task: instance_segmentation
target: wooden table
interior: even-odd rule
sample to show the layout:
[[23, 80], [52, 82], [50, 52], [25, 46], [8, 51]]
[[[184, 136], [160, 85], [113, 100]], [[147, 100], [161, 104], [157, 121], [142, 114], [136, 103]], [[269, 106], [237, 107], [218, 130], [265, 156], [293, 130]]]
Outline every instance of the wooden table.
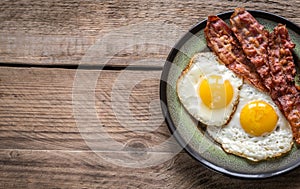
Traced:
[[[262, 10], [280, 15], [300, 25], [300, 0], [283, 1], [281, 0], [231, 1], [204, 0], [200, 1], [177, 1], [173, 0], [163, 1], [129, 0], [125, 1], [67, 0], [43, 0], [39, 1], [25, 0], [12, 1], [2, 0], [0, 4], [0, 157], [0, 188], [156, 188], [284, 188], [300, 188], [300, 168], [281, 176], [265, 180], [244, 180], [228, 177], [210, 170], [198, 163], [183, 151], [174, 151], [178, 146], [174, 141], [164, 144], [171, 136], [162, 116], [159, 101], [159, 78], [166, 58], [172, 46], [189, 29], [208, 15], [231, 10], [240, 5], [249, 9]], [[156, 157], [152, 163], [147, 164], [147, 156]], [[126, 158], [133, 164], [122, 164]], [[89, 107], [82, 106], [81, 102], [88, 103]], [[85, 80], [76, 81], [82, 75]], [[85, 100], [84, 93], [88, 96]]]

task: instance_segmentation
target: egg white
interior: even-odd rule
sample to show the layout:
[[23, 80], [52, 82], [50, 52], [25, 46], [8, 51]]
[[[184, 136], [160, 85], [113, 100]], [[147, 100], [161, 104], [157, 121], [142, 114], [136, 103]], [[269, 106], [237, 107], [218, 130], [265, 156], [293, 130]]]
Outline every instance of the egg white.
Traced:
[[[245, 83], [240, 90], [240, 96], [239, 103], [237, 107], [236, 111], [232, 117], [231, 121], [226, 125], [222, 127], [209, 126], [206, 130], [211, 137], [216, 141], [221, 144], [222, 148], [227, 152], [240, 156], [244, 157], [253, 161], [258, 161], [276, 157], [288, 152], [291, 148], [293, 144], [293, 138], [291, 128], [287, 120], [286, 119], [272, 100], [268, 95], [261, 92], [255, 88]], [[243, 107], [249, 102], [253, 101], [256, 100], [262, 100], [266, 102], [271, 105], [276, 112], [279, 118], [277, 124], [276, 128], [270, 133], [266, 135], [257, 137], [251, 136], [245, 132], [241, 126], [240, 121], [240, 113]]]
[[[218, 62], [214, 54], [210, 52], [203, 53], [199, 53], [194, 56], [191, 61], [177, 81], [177, 94], [181, 102], [187, 111], [196, 119], [206, 125], [221, 126], [225, 124], [229, 121], [231, 116], [235, 109], [239, 96], [239, 89], [243, 83], [243, 80], [236, 76], [232, 71], [228, 69], [223, 65]], [[232, 100], [230, 102], [226, 107], [218, 109], [211, 109], [204, 104], [198, 94], [198, 89], [203, 79], [211, 75], [217, 75], [223, 77], [223, 80], [228, 80], [232, 86], [234, 91]]]

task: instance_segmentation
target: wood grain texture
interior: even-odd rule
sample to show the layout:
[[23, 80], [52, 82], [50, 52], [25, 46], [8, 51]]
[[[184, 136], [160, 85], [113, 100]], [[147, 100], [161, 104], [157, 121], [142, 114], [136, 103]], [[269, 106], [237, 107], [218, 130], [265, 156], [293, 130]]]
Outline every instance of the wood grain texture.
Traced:
[[[121, 41], [115, 40], [113, 44], [108, 43], [106, 48], [106, 53], [101, 55], [98, 61], [83, 61], [84, 64], [101, 64], [120, 65], [122, 66], [130, 64], [145, 65], [153, 65], [153, 62], [138, 62], [141, 60], [151, 58], [163, 59], [156, 64], [162, 66], [171, 46], [191, 27], [209, 15], [231, 10], [238, 6], [242, 6], [248, 9], [262, 10], [277, 14], [286, 18], [300, 25], [300, 19], [298, 16], [300, 12], [299, 0], [294, 0], [294, 4], [287, 1], [275, 0], [271, 1], [261, 0], [252, 1], [236, 0], [219, 1], [215, 0], [209, 1], [178, 1], [174, 0], [162, 1], [138, 1], [134, 0], [118, 1], [69, 0], [63, 1], [53, 0], [49, 1], [45, 0], [39, 1], [24, 0], [14, 1], [5, 0], [0, 2], [0, 62], [13, 63], [23, 63], [39, 65], [51, 64], [52, 65], [76, 65], [80, 64], [83, 57], [87, 55], [88, 50], [96, 44], [101, 39], [105, 36], [113, 33], [116, 38], [120, 37], [134, 41], [129, 46]], [[143, 44], [134, 44], [135, 39], [141, 36], [145, 38]], [[151, 39], [157, 39], [162, 40], [164, 44], [151, 44]], [[143, 24], [144, 26], [135, 30], [136, 24]], [[128, 32], [124, 31], [126, 27], [135, 32]], [[109, 61], [104, 61], [103, 56], [109, 57]], [[113, 50], [117, 47], [121, 48], [116, 52]], [[171, 27], [176, 25], [177, 30]], [[111, 59], [109, 55], [114, 55]], [[152, 22], [157, 24], [148, 24]], [[166, 41], [167, 34], [169, 35]]]
[[[234, 179], [214, 172], [204, 167], [183, 152], [161, 164], [146, 168], [138, 169], [123, 167], [107, 162], [92, 151], [85, 143], [76, 126], [72, 108], [72, 91], [76, 70], [62, 69], [16, 68], [9, 68], [1, 67], [0, 72], [0, 144], [0, 178], [1, 188], [92, 188], [96, 187], [105, 188], [118, 188], [122, 186], [130, 188], [224, 188], [230, 187], [235, 188], [274, 188], [274, 184], [278, 188], [297, 188], [299, 184], [299, 169], [279, 177], [261, 181], [253, 181]], [[127, 128], [120, 125], [114, 116], [111, 106], [111, 91], [118, 78], [127, 77], [129, 82], [121, 82], [123, 88], [117, 88], [122, 94], [131, 93], [130, 102], [134, 108], [130, 110], [141, 120], [149, 120], [148, 106], [152, 99], [158, 98], [158, 80], [152, 79], [158, 76], [161, 71], [131, 71], [124, 73], [120, 71], [102, 71], [97, 82], [96, 91], [98, 103], [96, 106], [109, 135], [125, 145], [134, 140], [137, 145], [142, 144], [151, 146], [162, 142], [170, 136], [165, 123], [158, 125], [154, 123], [136, 125], [140, 130], [149, 131], [148, 126], [152, 126], [155, 131], [142, 133], [132, 132], [133, 126]], [[143, 157], [124, 149], [117, 151], [112, 151], [109, 144], [105, 143], [106, 138], [102, 138], [102, 142], [109, 147], [107, 149], [102, 146], [95, 151], [106, 157], [118, 157], [122, 159], [126, 155], [136, 159]], [[167, 146], [160, 151], [146, 153], [157, 158], [164, 156], [170, 157], [174, 155], [171, 148]], [[131, 85], [132, 78], [143, 81], [127, 92]], [[83, 70], [90, 75], [97, 70]], [[125, 123], [133, 118], [124, 118]], [[159, 111], [159, 107], [153, 106], [154, 110]], [[125, 102], [121, 99], [117, 103], [122, 104]]]
[[[299, 11], [300, 5], [299, 0], [286, 1], [276, 0], [255, 0], [197, 1], [157, 0], [149, 2], [144, 0], [111, 0], [107, 1], [87, 0], [43, 0], [39, 1], [25, 0], [1, 0], [0, 5], [0, 188], [183, 188], [300, 188], [299, 169], [275, 178], [264, 180], [242, 180], [225, 176], [205, 168], [183, 151], [178, 154], [179, 145], [170, 138], [170, 134], [161, 114], [159, 98], [159, 80], [163, 64], [171, 48], [188, 29], [209, 15], [231, 10], [239, 5], [249, 9], [262, 10], [280, 15], [300, 25]], [[139, 164], [149, 157], [155, 160], [169, 160], [143, 168], [131, 168], [108, 162], [105, 158], [122, 162], [126, 160]], [[100, 71], [100, 67], [79, 67], [82, 65], [108, 65], [107, 70]], [[123, 69], [128, 65], [134, 65], [135, 69]]]
[[[82, 109], [83, 117], [79, 119], [74, 118], [73, 95], [80, 93], [85, 97], [89, 92], [87, 88], [80, 91], [73, 91], [74, 79], [76, 76], [76, 70], [60, 69], [16, 68], [9, 68], [1, 67], [0, 72], [0, 127], [1, 149], [41, 149], [45, 150], [50, 149], [63, 150], [61, 149], [85, 150], [89, 149], [82, 138], [84, 133], [82, 134], [75, 123], [83, 119], [87, 120], [83, 127], [91, 134], [98, 131], [100, 135], [107, 132], [117, 141], [125, 144], [133, 139], [148, 143], [144, 145], [157, 145], [168, 139], [170, 135], [161, 113], [159, 97], [159, 81], [160, 71], [108, 71], [84, 70], [83, 73], [89, 76], [95, 73], [99, 75], [95, 89], [95, 107], [91, 106], [87, 108], [95, 108], [98, 117], [91, 117]], [[102, 144], [100, 150], [110, 150], [114, 146]], [[105, 143], [107, 139], [102, 137], [95, 141]], [[122, 109], [122, 113], [116, 114], [117, 109]], [[83, 102], [89, 104], [91, 100], [87, 99]], [[102, 126], [105, 130], [99, 130], [97, 126]], [[128, 80], [121, 80], [124, 76]]]
[[63, 152], [51, 151], [34, 151], [26, 150], [18, 151], [0, 150], [0, 162], [1, 174], [0, 181], [2, 184], [2, 188], [117, 188], [121, 187], [132, 188], [242, 188], [264, 188], [268, 189], [281, 188], [299, 188], [299, 170], [288, 173], [282, 176], [264, 180], [244, 180], [228, 177], [214, 172], [202, 166], [188, 155], [184, 153], [179, 154], [165, 163], [151, 167], [142, 169], [133, 169], [117, 166], [107, 162], [92, 152], [71, 152], [67, 151]]

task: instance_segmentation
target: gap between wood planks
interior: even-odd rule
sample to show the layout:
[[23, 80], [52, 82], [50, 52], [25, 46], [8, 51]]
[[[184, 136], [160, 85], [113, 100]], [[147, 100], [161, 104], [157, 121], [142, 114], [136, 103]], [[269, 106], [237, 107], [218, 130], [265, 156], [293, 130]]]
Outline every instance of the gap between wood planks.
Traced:
[[[40, 149], [15, 149], [11, 148], [13, 149], [0, 149], [0, 153], [7, 152], [9, 153], [14, 152], [51, 152], [55, 152], [72, 153], [102, 153], [121, 153], [119, 154], [126, 153], [137, 152], [137, 150], [128, 150], [124, 151], [116, 150], [75, 150], [57, 149], [44, 149], [46, 150]], [[147, 153], [156, 154], [174, 154], [176, 153], [164, 151], [147, 151]], [[185, 154], [186, 152], [182, 150], [183, 151], [177, 152], [180, 154]]]
[[131, 65], [127, 66], [109, 65], [82, 65], [72, 64], [52, 65], [32, 64], [9, 63], [4, 62], [0, 62], [0, 68], [3, 67], [22, 68], [48, 68], [67, 69], [73, 69], [92, 70], [123, 70], [142, 71], [161, 71], [163, 68], [163, 66], [143, 66]]

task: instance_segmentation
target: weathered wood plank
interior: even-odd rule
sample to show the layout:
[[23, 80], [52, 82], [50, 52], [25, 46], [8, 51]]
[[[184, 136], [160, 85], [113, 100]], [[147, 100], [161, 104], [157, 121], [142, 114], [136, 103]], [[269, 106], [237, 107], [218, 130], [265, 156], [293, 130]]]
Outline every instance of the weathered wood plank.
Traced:
[[[0, 2], [0, 62], [12, 63], [45, 64], [58, 65], [77, 65], [82, 62], [85, 64], [101, 64], [120, 65], [122, 66], [130, 64], [137, 65], [163, 65], [164, 61], [160, 61], [155, 64], [148, 61], [139, 61], [146, 59], [153, 58], [165, 60], [173, 44], [191, 27], [211, 14], [215, 14], [233, 9], [238, 6], [242, 6], [249, 9], [262, 10], [281, 15], [300, 25], [300, 19], [298, 16], [300, 12], [300, 7], [299, 3], [291, 3], [287, 1], [276, 0], [272, 1], [259, 0], [255, 1], [219, 1], [215, 0], [209, 1], [178, 1], [174, 0], [162, 1], [144, 1], [129, 0], [123, 1], [111, 0], [113, 1], [71, 0], [62, 1], [54, 0], [50, 1], [46, 0], [38, 1], [25, 0], [15, 1], [4, 0]], [[111, 35], [110, 40], [105, 48], [106, 52], [100, 56], [98, 60], [91, 61], [82, 61], [83, 57], [88, 56], [88, 50], [96, 44], [98, 40], [105, 38], [106, 35]], [[143, 43], [135, 44], [141, 36]], [[108, 63], [103, 57], [109, 57]], [[125, 40], [114, 40], [121, 38]], [[157, 41], [163, 42], [159, 45]], [[158, 24], [148, 24], [152, 22]], [[113, 55], [112, 59], [108, 56]], [[123, 42], [127, 39], [127, 43]]]
[[[75, 107], [76, 96], [85, 98], [92, 94], [93, 97], [93, 89], [82, 89], [74, 91], [76, 70], [68, 69], [13, 68], [0, 67], [0, 127], [1, 149], [57, 149], [89, 150], [82, 137], [89, 138], [90, 143], [103, 144], [95, 148], [98, 150], [109, 150], [116, 149], [113, 144], [106, 145], [110, 137], [119, 142], [125, 145], [131, 141], [136, 140], [150, 147], [161, 143], [168, 139], [170, 135], [161, 113], [159, 98], [159, 81], [160, 71], [114, 71], [84, 70], [85, 83], [94, 82], [89, 80], [91, 75], [100, 74], [96, 77], [95, 98], [95, 102], [90, 99], [78, 99], [84, 106], [77, 108]], [[92, 116], [88, 111], [94, 107], [96, 114]], [[164, 146], [157, 151], [165, 151], [168, 146]], [[79, 117], [76, 117], [76, 110]], [[84, 120], [83, 124], [80, 122]]]
[[[97, 79], [95, 90], [97, 120], [93, 114], [93, 107], [77, 107], [82, 113], [74, 111], [74, 98], [93, 93], [93, 88], [78, 90], [73, 94], [74, 82], [78, 76], [75, 69], [15, 68], [1, 66], [0, 73], [0, 188], [177, 188], [299, 188], [299, 169], [276, 178], [259, 181], [253, 181], [234, 179], [210, 171], [183, 152], [163, 163], [142, 169], [128, 168], [109, 163], [97, 156], [94, 152], [108, 157], [139, 162], [148, 157], [161, 158], [174, 156], [175, 140], [165, 144], [151, 152], [144, 148], [161, 144], [169, 138], [170, 134], [161, 116], [158, 98], [158, 89], [160, 71], [103, 71]], [[250, 9], [263, 10], [281, 15], [300, 25], [299, 11], [300, 5], [298, 0], [290, 1], [271, 0], [241, 1], [234, 0], [220, 1], [177, 1], [173, 0], [165, 1], [125, 0], [96, 1], [90, 0], [41, 1], [21, 0], [16, 1], [2, 0], [0, 4], [0, 62], [10, 64], [76, 66], [80, 64], [108, 64], [114, 66], [136, 65], [141, 66], [162, 66], [171, 46], [193, 25], [203, 19], [208, 15], [230, 10], [237, 6], [243, 6]], [[98, 50], [99, 40], [111, 34], [118, 40], [108, 40], [104, 55], [107, 59], [96, 59], [90, 50]], [[91, 77], [97, 74], [98, 70], [86, 70], [83, 78], [82, 87], [89, 86]], [[93, 105], [93, 99], [79, 98], [79, 106], [83, 102]], [[109, 139], [113, 139], [124, 146], [112, 144]], [[79, 122], [76, 118], [76, 114], [85, 115]], [[86, 140], [93, 148], [87, 145], [82, 136], [87, 136]], [[77, 123], [87, 123], [79, 128]], [[102, 126], [104, 130], [98, 130], [97, 126]], [[150, 26], [149, 22], [158, 23]], [[113, 53], [113, 58], [108, 57]]]
[[[146, 168], [140, 169], [127, 168], [109, 163], [102, 159], [93, 152], [49, 151], [13, 150], [15, 151], [5, 150], [0, 150], [0, 160], [1, 176], [0, 178], [1, 188], [96, 188], [118, 188], [121, 186], [124, 188], [229, 188], [262, 188], [299, 188], [300, 183], [299, 178], [300, 168], [281, 176], [265, 180], [257, 180], [251, 181], [232, 178], [216, 173], [204, 167], [190, 157], [185, 153], [178, 154], [173, 158], [161, 164]], [[118, 152], [113, 155], [119, 155]]]

